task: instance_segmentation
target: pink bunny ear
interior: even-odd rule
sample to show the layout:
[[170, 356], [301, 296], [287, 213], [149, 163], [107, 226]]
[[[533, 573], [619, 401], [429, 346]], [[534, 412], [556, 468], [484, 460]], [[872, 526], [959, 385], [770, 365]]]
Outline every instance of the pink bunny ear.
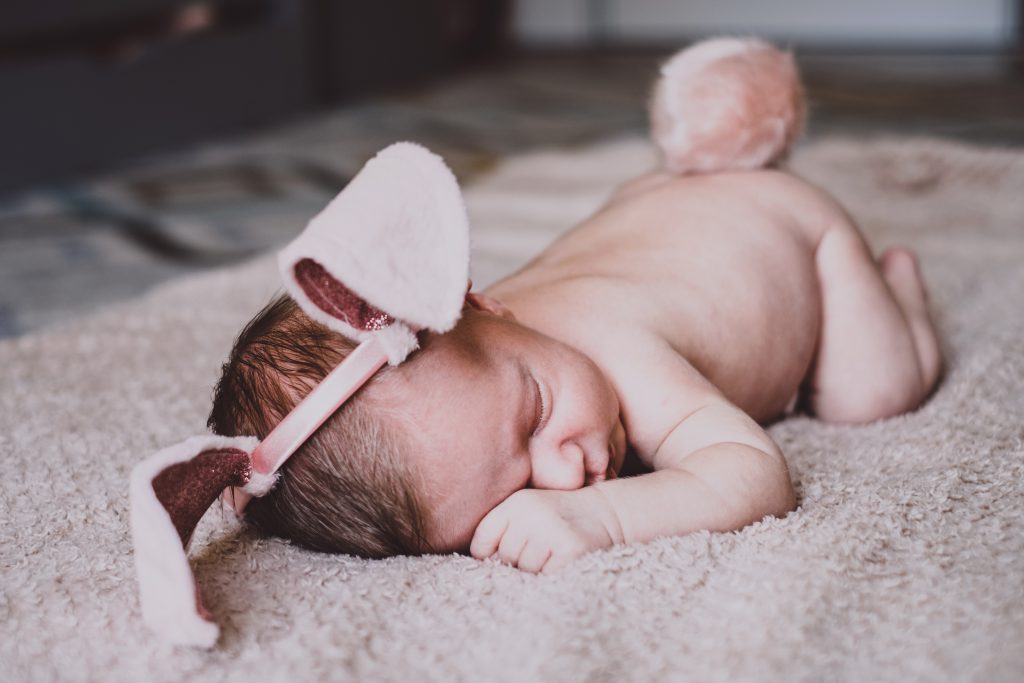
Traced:
[[468, 221], [455, 177], [439, 157], [417, 145], [401, 142], [380, 152], [278, 257], [286, 288], [309, 316], [361, 343], [260, 442], [253, 438], [196, 437], [161, 451], [133, 468], [131, 480], [131, 522], [143, 615], [146, 623], [165, 639], [178, 644], [212, 647], [220, 631], [204, 606], [186, 554], [197, 523], [222, 491], [240, 514], [249, 498], [266, 494], [275, 484], [278, 469], [326, 419], [385, 363], [400, 364], [417, 346], [416, 330], [426, 328], [442, 333], [452, 328], [461, 314], [469, 265]]
[[278, 262], [286, 289], [309, 316], [351, 339], [363, 342], [375, 336], [386, 350], [390, 364], [399, 364], [417, 345], [413, 331], [424, 328], [446, 333], [460, 317], [469, 269], [469, 223], [457, 180], [440, 157], [415, 143], [394, 143], [377, 154], [318, 216], [312, 219], [301, 235], [280, 252]]
[[137, 465], [132, 471], [130, 485], [131, 525], [143, 617], [147, 625], [167, 640], [176, 644], [212, 647], [218, 638], [219, 629], [204, 605], [187, 558], [187, 551], [195, 528], [202, 516], [227, 486], [245, 486], [252, 476], [251, 452], [258, 442], [252, 437], [231, 438], [212, 436], [199, 436], [162, 450]]

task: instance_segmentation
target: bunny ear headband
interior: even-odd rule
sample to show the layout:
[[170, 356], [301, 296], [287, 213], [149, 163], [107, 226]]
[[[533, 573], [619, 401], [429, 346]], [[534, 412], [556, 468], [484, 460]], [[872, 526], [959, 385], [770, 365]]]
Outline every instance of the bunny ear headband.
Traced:
[[251, 497], [265, 495], [275, 484], [279, 468], [304, 441], [384, 364], [399, 365], [418, 345], [416, 334], [421, 328], [446, 333], [460, 317], [468, 276], [469, 254], [468, 221], [457, 181], [440, 157], [413, 143], [395, 143], [377, 154], [277, 258], [286, 290], [310, 317], [360, 344], [333, 370], [260, 442], [254, 437], [197, 436], [160, 451], [138, 464], [132, 471], [130, 485], [131, 526], [144, 622], [165, 639], [177, 644], [213, 647], [220, 630], [204, 605], [187, 557], [193, 533], [201, 517], [219, 496], [229, 494], [238, 515]]

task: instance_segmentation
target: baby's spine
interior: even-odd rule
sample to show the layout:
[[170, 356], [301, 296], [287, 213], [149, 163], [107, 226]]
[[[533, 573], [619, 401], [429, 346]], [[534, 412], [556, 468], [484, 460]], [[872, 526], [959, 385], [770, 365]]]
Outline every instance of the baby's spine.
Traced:
[[717, 38], [700, 42], [677, 53], [661, 69], [650, 104], [651, 136], [660, 151], [665, 169], [680, 174], [755, 169], [772, 165], [783, 159], [803, 129], [806, 113], [804, 94], [793, 55], [757, 39]]

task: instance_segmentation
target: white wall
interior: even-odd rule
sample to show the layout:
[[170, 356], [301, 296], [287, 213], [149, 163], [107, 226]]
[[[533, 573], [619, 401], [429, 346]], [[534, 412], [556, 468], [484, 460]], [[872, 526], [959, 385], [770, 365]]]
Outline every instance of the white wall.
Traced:
[[517, 0], [516, 30], [522, 41], [529, 44], [580, 44], [599, 34], [613, 42], [634, 43], [661, 43], [722, 33], [755, 34], [789, 43], [903, 47], [926, 46], [951, 47], [1005, 47], [1013, 43], [1017, 0]]
[[515, 31], [518, 38], [525, 43], [578, 43], [585, 42], [589, 34], [587, 0], [515, 0]]

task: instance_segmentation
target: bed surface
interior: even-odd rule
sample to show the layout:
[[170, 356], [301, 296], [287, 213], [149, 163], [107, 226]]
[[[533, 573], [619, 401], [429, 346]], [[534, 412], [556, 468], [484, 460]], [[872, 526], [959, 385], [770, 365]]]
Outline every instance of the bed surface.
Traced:
[[[916, 413], [862, 427], [833, 426], [796, 416], [770, 428], [788, 457], [801, 501], [797, 512], [729, 534], [702, 533], [591, 553], [557, 576], [535, 576], [458, 555], [368, 560], [310, 553], [279, 541], [250, 539], [214, 510], [203, 519], [193, 545], [193, 565], [224, 631], [213, 652], [171, 649], [154, 642], [140, 620], [128, 524], [127, 475], [138, 459], [204, 428], [213, 383], [236, 331], [279, 286], [269, 256], [175, 279], [134, 300], [38, 333], [0, 342], [0, 519], [0, 661], [9, 680], [501, 680], [1016, 681], [1024, 677], [1024, 192], [1024, 154], [927, 139], [829, 139], [799, 148], [793, 167], [839, 196], [878, 249], [901, 242], [918, 249], [950, 365], [935, 396]], [[614, 184], [650, 167], [651, 151], [640, 138], [624, 138], [582, 148], [556, 149], [516, 157], [477, 177], [466, 191], [473, 231], [474, 279], [481, 286], [517, 266], [598, 204]]]

